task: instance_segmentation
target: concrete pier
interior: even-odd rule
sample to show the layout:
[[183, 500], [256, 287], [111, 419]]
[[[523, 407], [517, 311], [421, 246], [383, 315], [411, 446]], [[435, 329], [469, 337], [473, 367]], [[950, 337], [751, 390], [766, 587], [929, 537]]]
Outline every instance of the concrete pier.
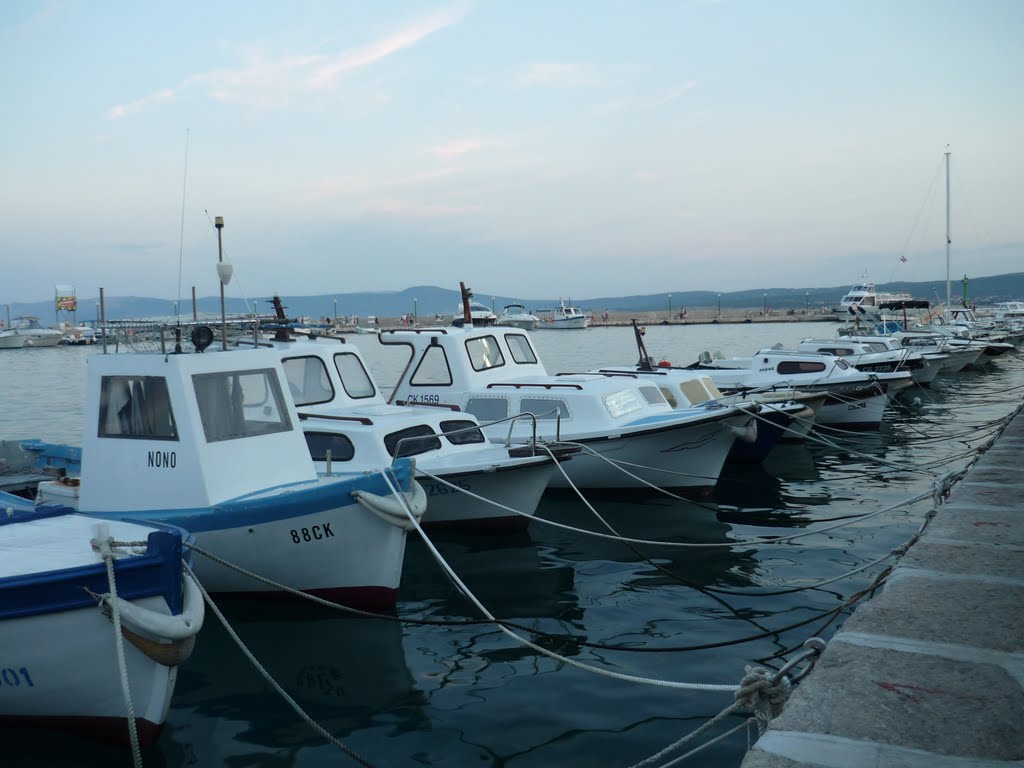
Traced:
[[1024, 414], [1018, 412], [998, 439], [955, 487], [918, 542], [902, 557], [880, 594], [860, 605], [830, 643], [810, 675], [794, 691], [782, 712], [743, 760], [741, 768], [798, 768], [803, 765], [831, 768], [1001, 768], [1024, 765], [1024, 455]]

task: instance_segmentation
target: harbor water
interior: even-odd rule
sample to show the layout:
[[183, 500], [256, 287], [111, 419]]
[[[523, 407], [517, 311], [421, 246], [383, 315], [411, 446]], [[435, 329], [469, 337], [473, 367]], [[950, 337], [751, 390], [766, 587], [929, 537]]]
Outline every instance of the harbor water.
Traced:
[[[521, 535], [437, 535], [431, 541], [477, 599], [521, 637], [592, 669], [583, 669], [543, 655], [488, 623], [448, 580], [425, 544], [410, 533], [397, 610], [377, 618], [356, 617], [296, 600], [219, 603], [235, 631], [275, 679], [311, 717], [371, 765], [530, 768], [545, 766], [632, 766], [698, 728], [732, 702], [732, 693], [688, 690], [654, 683], [687, 682], [736, 685], [749, 665], [782, 666], [776, 655], [797, 648], [813, 634], [828, 639], [850, 610], [834, 611], [871, 584], [892, 558], [820, 587], [797, 589], [852, 572], [890, 554], [918, 530], [933, 500], [901, 503], [931, 489], [936, 479], [965, 466], [1022, 398], [1024, 355], [1013, 353], [990, 360], [986, 369], [938, 379], [931, 389], [909, 389], [891, 409], [881, 430], [777, 447], [761, 465], [727, 465], [711, 498], [686, 501], [655, 494], [585, 492], [594, 509], [621, 535], [645, 540], [744, 545], [687, 549], [625, 543], [572, 530], [608, 531], [578, 499], [566, 494], [544, 498], [537, 515], [570, 527], [554, 527], [537, 520]], [[261, 766], [283, 768], [358, 764], [315, 734], [254, 668], [210, 611], [193, 655], [182, 667], [161, 741], [142, 752], [146, 766]], [[80, 444], [85, 360], [100, 347], [0, 350], [4, 389], [0, 405], [0, 439], [34, 438]], [[679, 365], [693, 362], [703, 350], [747, 357], [760, 347], [835, 334], [835, 325], [823, 323], [649, 326], [644, 340], [651, 355]], [[130, 749], [81, 736], [0, 728], [0, 766], [106, 766], [131, 764]], [[531, 335], [550, 373], [636, 362], [637, 351], [629, 328], [594, 328], [584, 331], [538, 331]], [[737, 767], [756, 732], [741, 731], [710, 746], [685, 764]], [[383, 386], [394, 381], [405, 361], [371, 337], [352, 336]], [[771, 539], [833, 526], [844, 520], [851, 524], [780, 543]], [[691, 747], [744, 721], [736, 714]], [[642, 677], [646, 682], [623, 681], [601, 672]], [[857, 516], [893, 507], [870, 519]]]

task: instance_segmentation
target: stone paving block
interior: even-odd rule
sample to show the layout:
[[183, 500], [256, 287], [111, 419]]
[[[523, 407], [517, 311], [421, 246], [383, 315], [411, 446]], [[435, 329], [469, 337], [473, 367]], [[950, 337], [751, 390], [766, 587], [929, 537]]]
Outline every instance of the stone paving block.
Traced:
[[1024, 691], [1000, 666], [959, 662], [925, 655], [846, 645], [840, 641], [841, 635], [833, 640], [815, 669], [794, 692], [781, 715], [771, 723], [774, 730], [806, 731], [898, 745], [940, 754], [1003, 760], [1024, 760]]
[[954, 540], [976, 543], [982, 545], [1000, 545], [1020, 548], [1024, 548], [1024, 511], [1004, 506], [979, 505], [969, 505], [959, 498], [956, 502], [945, 507], [930, 521], [921, 540], [928, 541], [935, 539]]
[[969, 543], [961, 544], [937, 542], [924, 538], [913, 545], [899, 561], [899, 567], [934, 570], [950, 574], [961, 574], [970, 575], [985, 574], [995, 577], [1020, 580], [1024, 584], [1024, 572], [1021, 568], [1021, 561], [1024, 553], [1008, 553], [986, 546], [975, 546]]
[[984, 463], [980, 462], [971, 469], [967, 479], [961, 482], [980, 483], [1002, 483], [1007, 489], [1012, 488], [1016, 489], [1018, 497], [1024, 497], [1024, 483], [1017, 479], [1020, 475], [1020, 462], [1023, 457], [1018, 455], [1015, 461], [1011, 461], [1008, 456], [1006, 462], [989, 461]]
[[1024, 500], [1024, 483], [1018, 481], [1011, 476], [1004, 480], [981, 482], [974, 481], [969, 473], [967, 478], [956, 484], [952, 489], [947, 504], [955, 503], [989, 505], [1001, 506], [1010, 509], [1020, 509]]
[[843, 631], [864, 632], [1010, 652], [1024, 651], [1024, 586], [1013, 587], [1002, 584], [987, 584], [976, 581], [954, 581], [912, 575], [900, 576], [897, 570], [893, 579], [879, 595], [858, 607], [844, 625]]

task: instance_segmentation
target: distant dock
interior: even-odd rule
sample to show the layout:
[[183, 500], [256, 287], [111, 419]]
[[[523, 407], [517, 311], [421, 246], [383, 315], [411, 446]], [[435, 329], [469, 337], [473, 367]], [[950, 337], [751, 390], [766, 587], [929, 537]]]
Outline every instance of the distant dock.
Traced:
[[1020, 475], [1024, 446], [1024, 416], [1019, 409], [1005, 430], [955, 487], [922, 536], [899, 561], [881, 593], [859, 607], [831, 641], [810, 676], [796, 688], [782, 712], [744, 758], [741, 768], [860, 768], [989, 768], [1020, 766], [1024, 760], [1024, 476]]

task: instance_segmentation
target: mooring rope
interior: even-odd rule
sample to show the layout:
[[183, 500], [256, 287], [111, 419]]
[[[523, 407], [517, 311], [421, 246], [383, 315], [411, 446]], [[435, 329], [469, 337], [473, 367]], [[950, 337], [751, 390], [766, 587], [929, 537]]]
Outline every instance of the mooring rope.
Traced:
[[98, 535], [106, 538], [91, 539], [92, 548], [99, 552], [105, 564], [111, 597], [111, 614], [114, 631], [116, 652], [125, 706], [134, 768], [142, 768], [142, 759], [137, 727], [129, 680], [122, 632], [120, 612], [117, 600], [117, 589], [114, 565], [113, 542], [105, 525], [100, 525]]

